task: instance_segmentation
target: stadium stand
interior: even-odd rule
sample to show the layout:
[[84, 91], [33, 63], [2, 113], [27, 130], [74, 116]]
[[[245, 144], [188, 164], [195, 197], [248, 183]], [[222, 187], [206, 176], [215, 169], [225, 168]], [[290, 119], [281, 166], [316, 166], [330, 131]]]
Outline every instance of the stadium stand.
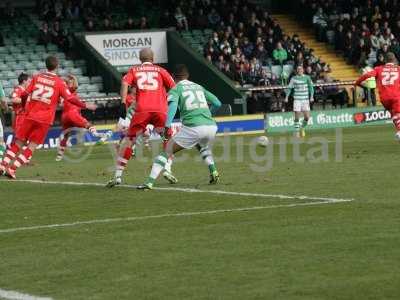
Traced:
[[386, 54], [391, 51], [400, 59], [400, 46], [398, 40], [400, 37], [400, 22], [398, 8], [394, 1], [366, 1], [365, 6], [359, 1], [339, 2], [341, 1], [327, 1], [303, 0], [303, 5], [298, 7], [307, 17], [307, 22], [313, 24], [316, 36], [320, 41], [330, 43], [337, 52], [343, 55], [349, 64], [355, 65], [362, 68], [366, 63], [371, 66], [381, 65]]
[[0, 18], [0, 31], [2, 43], [0, 47], [0, 79], [5, 89], [7, 96], [11, 92], [13, 87], [17, 84], [17, 77], [22, 71], [32, 75], [45, 68], [43, 60], [50, 54], [55, 55], [59, 58], [61, 66], [58, 73], [62, 76], [69, 74], [76, 75], [81, 85], [79, 92], [80, 96], [85, 97], [92, 96], [106, 96], [107, 94], [103, 92], [103, 85], [101, 77], [97, 76], [91, 77], [87, 76], [86, 71], [86, 63], [84, 60], [74, 59], [69, 54], [69, 46], [72, 41], [70, 33], [66, 28], [73, 28], [73, 30], [82, 30], [83, 28], [67, 21], [60, 22], [56, 21], [52, 22], [50, 30], [47, 22], [42, 22], [37, 14], [18, 12], [20, 13], [9, 18]]

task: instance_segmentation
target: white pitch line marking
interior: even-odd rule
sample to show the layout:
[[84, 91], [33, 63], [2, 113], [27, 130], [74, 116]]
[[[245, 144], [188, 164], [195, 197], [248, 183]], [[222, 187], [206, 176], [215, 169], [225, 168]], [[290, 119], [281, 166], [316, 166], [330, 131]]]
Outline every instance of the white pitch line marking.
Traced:
[[[289, 199], [296, 200], [311, 200], [331, 202], [345, 202], [352, 201], [355, 199], [348, 199], [325, 197], [319, 197], [300, 195], [293, 195], [271, 194], [252, 193], [244, 192], [240, 192], [217, 190], [205, 190], [190, 188], [166, 187], [155, 187], [154, 190], [167, 191], [175, 191], [189, 193], [205, 193], [225, 195], [240, 196], [267, 198]], [[82, 186], [94, 186], [105, 187], [105, 183], [74, 182], [62, 181], [47, 181], [41, 180], [22, 179], [18, 180], [11, 180], [6, 182], [11, 182], [20, 183], [22, 182], [38, 184], [59, 185]], [[135, 185], [128, 185], [124, 184], [117, 187], [135, 189], [138, 187]]]
[[16, 291], [6, 290], [0, 289], [0, 299], [15, 300], [53, 300], [52, 298], [46, 297], [40, 297], [22, 293]]
[[0, 229], [0, 234], [11, 233], [22, 231], [30, 231], [44, 229], [59, 228], [72, 227], [84, 225], [111, 223], [124, 222], [129, 222], [152, 219], [156, 219], [178, 217], [186, 217], [204, 215], [208, 215], [224, 213], [241, 212], [253, 211], [260, 210], [280, 208], [287, 208], [303, 206], [308, 206], [330, 204], [341, 203], [346, 202], [350, 202], [353, 200], [338, 200], [334, 201], [323, 201], [313, 202], [297, 203], [277, 205], [263, 206], [259, 206], [239, 208], [226, 209], [203, 211], [191, 212], [171, 213], [155, 215], [140, 216], [121, 218], [115, 218], [99, 219], [84, 221], [78, 221], [70, 223], [54, 224], [33, 226], [25, 227], [21, 227], [5, 229]]

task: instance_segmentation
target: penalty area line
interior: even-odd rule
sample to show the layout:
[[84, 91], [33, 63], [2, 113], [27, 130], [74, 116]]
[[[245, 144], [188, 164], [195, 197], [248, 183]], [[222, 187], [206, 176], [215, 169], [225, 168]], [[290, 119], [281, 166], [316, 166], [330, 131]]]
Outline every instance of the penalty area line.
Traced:
[[32, 226], [4, 229], [0, 229], [0, 234], [13, 233], [23, 231], [32, 231], [44, 229], [64, 228], [81, 226], [86, 225], [101, 224], [112, 223], [131, 222], [145, 220], [156, 219], [186, 217], [205, 215], [209, 215], [239, 212], [246, 212], [270, 209], [283, 208], [301, 207], [319, 205], [326, 205], [345, 202], [349, 202], [352, 200], [340, 200], [336, 201], [326, 201], [310, 202], [286, 204], [263, 206], [258, 206], [238, 208], [203, 211], [172, 213], [161, 214], [157, 215], [137, 216], [121, 218], [115, 218], [97, 219], [85, 221], [78, 221], [69, 223], [53, 224]]
[[0, 289], [0, 299], [13, 300], [53, 300], [52, 298], [46, 297], [40, 297], [22, 293], [15, 291], [10, 290], [6, 290]]
[[[268, 194], [260, 193], [236, 192], [232, 191], [214, 190], [204, 190], [192, 188], [166, 187], [155, 187], [154, 190], [157, 191], [171, 191], [189, 193], [203, 193], [223, 195], [238, 196], [250, 197], [267, 198], [271, 198], [291, 200], [309, 200], [331, 202], [345, 202], [354, 201], [354, 199], [335, 198], [329, 197], [321, 197], [301, 195]], [[105, 187], [105, 183], [85, 182], [57, 181], [51, 181], [28, 179], [19, 179], [17, 180], [11, 180], [6, 182], [23, 183], [28, 183], [50, 185], [58, 185], [81, 186], [86, 186]], [[138, 187], [135, 185], [131, 185], [123, 184], [117, 187], [120, 188], [126, 188], [135, 189]]]

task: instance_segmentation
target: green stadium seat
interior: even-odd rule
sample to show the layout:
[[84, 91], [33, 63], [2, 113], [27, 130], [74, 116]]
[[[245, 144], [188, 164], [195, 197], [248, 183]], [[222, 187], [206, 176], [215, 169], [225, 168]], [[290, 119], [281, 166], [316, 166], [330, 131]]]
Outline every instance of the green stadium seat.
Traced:
[[20, 73], [25, 70], [25, 66], [22, 64], [18, 63], [13, 66], [13, 70], [17, 73]]
[[70, 68], [70, 73], [76, 76], [79, 75], [83, 75], [83, 72], [81, 68]]
[[19, 76], [13, 71], [8, 71], [4, 73], [7, 79], [9, 80], [17, 78]]
[[91, 76], [90, 83], [92, 84], [103, 83], [103, 80], [101, 76], [93, 76], [92, 78]]
[[0, 47], [0, 55], [3, 55], [4, 53], [4, 55], [8, 53], [8, 51], [6, 47]]
[[65, 77], [70, 73], [68, 69], [60, 68], [58, 70], [58, 75], [62, 76], [60, 77]]
[[205, 35], [210, 36], [213, 34], [213, 30], [211, 29], [204, 29], [203, 31]]
[[78, 83], [81, 84], [89, 84], [90, 82], [90, 78], [86, 76], [77, 76]]
[[61, 62], [62, 67], [66, 68], [70, 68], [74, 67], [74, 65], [73, 61], [69, 60], [66, 60]]
[[61, 52], [57, 52], [55, 53], [56, 57], [58, 57], [59, 60], [65, 60], [66, 58], [66, 57], [65, 53]]
[[4, 56], [4, 62], [8, 64], [10, 62], [16, 62], [16, 58], [12, 55], [8, 55]]
[[95, 84], [89, 84], [87, 87], [87, 92], [99, 92], [99, 86]]
[[32, 62], [26, 61], [24, 62], [23, 63], [25, 70], [27, 70], [35, 68], [35, 66]]
[[40, 61], [42, 61], [42, 58], [40, 56], [39, 57], [37, 53], [31, 53], [29, 56], [29, 60], [34, 63], [36, 62], [36, 63]]
[[46, 49], [44, 45], [35, 45], [33, 48], [36, 53], [41, 53], [46, 52]]
[[85, 66], [86, 68], [86, 61], [84, 60], [75, 60], [74, 63], [75, 67], [81, 67]]
[[36, 68], [40, 70], [47, 68], [46, 67], [44, 62], [42, 61], [38, 61], [36, 64]]
[[2, 85], [4, 89], [8, 88], [12, 88], [13, 87], [12, 85], [12, 81], [8, 80], [3, 80], [2, 83]]
[[21, 54], [17, 54], [16, 57], [17, 61], [21, 63], [21, 62], [25, 62], [29, 61], [29, 56], [28, 56], [25, 54], [19, 53]]
[[26, 69], [26, 73], [30, 75], [31, 76], [37, 73], [38, 71], [35, 67], [34, 68]]
[[192, 35], [195, 36], [202, 36], [203, 34], [204, 33], [200, 30], [192, 30]]
[[9, 68], [7, 64], [3, 63], [0, 62], [0, 72], [6, 71], [10, 69]]
[[55, 52], [58, 51], [58, 47], [56, 45], [52, 44], [48, 44], [47, 46], [47, 50], [48, 52], [55, 51]]

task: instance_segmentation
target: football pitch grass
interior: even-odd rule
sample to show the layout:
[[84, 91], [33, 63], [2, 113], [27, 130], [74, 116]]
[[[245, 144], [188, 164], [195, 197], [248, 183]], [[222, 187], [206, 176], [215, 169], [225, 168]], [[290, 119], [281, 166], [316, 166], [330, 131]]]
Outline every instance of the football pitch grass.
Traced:
[[320, 144], [303, 144], [299, 146], [300, 154], [319, 155], [317, 149], [327, 151], [325, 159], [300, 162], [294, 157], [295, 145], [281, 145], [290, 135], [273, 136], [272, 140], [279, 143], [271, 148], [252, 148], [255, 136], [219, 138], [214, 148], [221, 177], [220, 185], [208, 186], [208, 169], [197, 157], [196, 151], [188, 151], [189, 158], [175, 162], [173, 169], [180, 183], [171, 186], [160, 177], [155, 186], [161, 189], [145, 192], [136, 190], [134, 186], [143, 182], [149, 171], [154, 153], [144, 149], [140, 159], [130, 161], [124, 180], [125, 186], [109, 190], [103, 187], [110, 177], [113, 158], [108, 145], [80, 149], [93, 151], [87, 158], [79, 162], [55, 162], [55, 151], [37, 151], [33, 160], [35, 165], [21, 169], [17, 181], [0, 180], [0, 299], [32, 299], [28, 295], [61, 299], [290, 299], [400, 299], [400, 206], [399, 161], [400, 145], [394, 139], [391, 126], [344, 129], [341, 135], [332, 130], [310, 132], [305, 141], [327, 141], [326, 147], [315, 148]]

